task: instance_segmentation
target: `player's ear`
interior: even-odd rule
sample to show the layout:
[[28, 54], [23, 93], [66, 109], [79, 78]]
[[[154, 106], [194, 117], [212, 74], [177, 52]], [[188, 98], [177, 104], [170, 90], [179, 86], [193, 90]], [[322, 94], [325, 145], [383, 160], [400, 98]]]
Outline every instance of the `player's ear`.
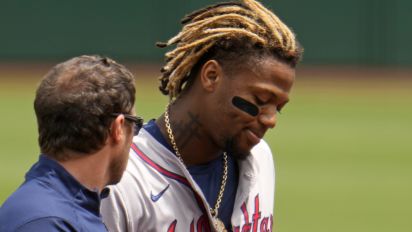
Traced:
[[200, 78], [202, 86], [206, 91], [212, 92], [214, 91], [221, 80], [223, 75], [223, 71], [221, 65], [215, 60], [207, 60], [209, 61], [205, 62], [201, 68], [200, 73]]
[[123, 129], [124, 128], [123, 126], [125, 122], [125, 120], [124, 115], [120, 114], [120, 115], [116, 117], [110, 125], [109, 136], [112, 140], [112, 141], [116, 143], [120, 141], [124, 133], [125, 133]]

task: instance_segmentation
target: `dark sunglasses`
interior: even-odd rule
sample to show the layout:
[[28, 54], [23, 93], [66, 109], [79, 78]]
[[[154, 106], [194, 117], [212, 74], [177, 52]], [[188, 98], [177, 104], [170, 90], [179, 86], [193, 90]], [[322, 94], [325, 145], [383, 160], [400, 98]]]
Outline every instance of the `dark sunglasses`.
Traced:
[[134, 129], [134, 134], [137, 135], [142, 127], [144, 122], [143, 118], [137, 116], [129, 115], [131, 114], [119, 113], [112, 113], [111, 115], [112, 117], [116, 117], [120, 115], [122, 115], [126, 118], [125, 119], [135, 124]]

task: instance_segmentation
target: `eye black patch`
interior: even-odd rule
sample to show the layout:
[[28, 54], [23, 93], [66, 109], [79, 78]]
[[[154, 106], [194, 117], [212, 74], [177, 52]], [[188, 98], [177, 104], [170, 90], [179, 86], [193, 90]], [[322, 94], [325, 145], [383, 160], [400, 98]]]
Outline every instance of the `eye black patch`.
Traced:
[[254, 117], [258, 115], [259, 111], [259, 108], [254, 104], [240, 97], [236, 96], [235, 95], [232, 99], [232, 104], [236, 107]]

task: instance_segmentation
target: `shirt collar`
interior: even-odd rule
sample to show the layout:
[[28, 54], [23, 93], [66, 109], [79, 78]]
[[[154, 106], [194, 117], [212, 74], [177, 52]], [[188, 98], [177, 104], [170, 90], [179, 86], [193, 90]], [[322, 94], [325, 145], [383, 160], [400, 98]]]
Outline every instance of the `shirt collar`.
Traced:
[[155, 120], [156, 119], [152, 119], [146, 124], [142, 127], [150, 134], [160, 143], [170, 151], [174, 154], [175, 154], [174, 150], [173, 149], [168, 143], [165, 138], [162, 134], [159, 127], [156, 125]]

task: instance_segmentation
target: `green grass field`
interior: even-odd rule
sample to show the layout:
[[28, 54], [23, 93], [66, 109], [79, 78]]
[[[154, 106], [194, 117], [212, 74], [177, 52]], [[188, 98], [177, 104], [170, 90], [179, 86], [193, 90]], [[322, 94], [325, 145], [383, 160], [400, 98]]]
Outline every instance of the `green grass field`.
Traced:
[[[377, 79], [367, 78], [359, 80], [352, 79], [342, 80], [305, 76], [298, 78], [290, 103], [282, 113], [277, 128], [266, 135], [266, 139], [270, 144], [275, 155], [277, 172], [275, 214], [275, 231], [280, 232], [412, 232], [412, 141], [412, 80], [400, 79]], [[2, 203], [23, 180], [25, 173], [38, 157], [36, 126], [32, 104], [38, 77], [5, 75], [0, 72], [0, 121], [0, 203]], [[147, 119], [154, 118], [162, 112], [167, 99], [157, 91], [156, 73], [151, 77], [139, 78], [137, 82], [137, 113]]]

